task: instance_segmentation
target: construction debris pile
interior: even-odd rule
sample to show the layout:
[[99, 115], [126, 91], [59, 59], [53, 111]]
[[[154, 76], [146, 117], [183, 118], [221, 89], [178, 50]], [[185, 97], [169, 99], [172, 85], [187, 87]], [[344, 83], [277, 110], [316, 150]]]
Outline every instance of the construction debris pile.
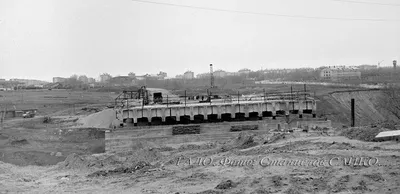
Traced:
[[82, 124], [82, 127], [104, 128], [109, 128], [111, 127], [113, 122], [116, 118], [115, 114], [116, 116], [115, 110], [111, 109], [107, 109], [90, 115], [85, 117], [78, 120], [78, 123]]
[[343, 136], [344, 136], [350, 139], [355, 139], [365, 141], [374, 141], [375, 137], [381, 132], [384, 131], [388, 131], [388, 129], [375, 126], [365, 126], [363, 127], [358, 127], [346, 128], [341, 131], [340, 135]]

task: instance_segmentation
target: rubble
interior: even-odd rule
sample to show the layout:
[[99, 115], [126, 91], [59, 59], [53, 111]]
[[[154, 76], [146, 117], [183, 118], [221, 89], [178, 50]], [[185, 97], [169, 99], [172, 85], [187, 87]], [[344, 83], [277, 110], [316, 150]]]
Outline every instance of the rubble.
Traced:
[[88, 177], [109, 176], [117, 175], [121, 174], [128, 173], [133, 173], [146, 167], [149, 167], [150, 165], [149, 163], [143, 162], [138, 162], [137, 164], [131, 167], [122, 167], [116, 168], [113, 170], [103, 170], [97, 171], [88, 175]]
[[374, 127], [365, 126], [363, 127], [355, 127], [343, 129], [342, 130], [340, 134], [342, 136], [344, 136], [350, 139], [355, 139], [365, 141], [374, 141], [375, 137], [381, 132], [383, 131], [387, 131], [390, 129]]
[[223, 181], [216, 186], [215, 189], [219, 189], [224, 190], [234, 188], [236, 185], [237, 184], [230, 180], [226, 180], [224, 181]]

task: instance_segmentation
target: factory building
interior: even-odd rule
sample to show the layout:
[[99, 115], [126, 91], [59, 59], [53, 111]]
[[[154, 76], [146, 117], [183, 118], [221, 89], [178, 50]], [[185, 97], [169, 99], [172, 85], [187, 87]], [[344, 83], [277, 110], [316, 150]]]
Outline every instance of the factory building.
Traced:
[[329, 67], [322, 69], [320, 73], [320, 76], [322, 80], [331, 81], [353, 80], [357, 79], [361, 79], [361, 73], [358, 68], [353, 68], [355, 67], [349, 68], [344, 67], [346, 66], [329, 66]]

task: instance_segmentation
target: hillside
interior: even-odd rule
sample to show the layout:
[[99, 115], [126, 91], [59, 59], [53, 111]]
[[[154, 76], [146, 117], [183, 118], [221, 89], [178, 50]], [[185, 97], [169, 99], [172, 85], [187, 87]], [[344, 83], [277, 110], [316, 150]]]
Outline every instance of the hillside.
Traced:
[[381, 106], [381, 102], [385, 99], [385, 95], [379, 90], [360, 90], [356, 91], [343, 91], [330, 93], [329, 95], [317, 97], [319, 101], [317, 105], [318, 114], [325, 116], [337, 124], [341, 124], [349, 126], [351, 121], [351, 99], [354, 98], [355, 100], [355, 107], [356, 125], [360, 126], [367, 125], [374, 123], [379, 123], [387, 121], [393, 121], [398, 122], [398, 119], [391, 113], [386, 110]]

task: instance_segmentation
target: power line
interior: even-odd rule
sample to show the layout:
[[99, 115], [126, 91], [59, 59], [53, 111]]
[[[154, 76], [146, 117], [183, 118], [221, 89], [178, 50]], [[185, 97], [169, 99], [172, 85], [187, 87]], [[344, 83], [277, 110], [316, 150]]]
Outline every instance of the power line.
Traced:
[[372, 2], [362, 1], [346, 0], [329, 0], [332, 1], [342, 2], [351, 3], [363, 4], [376, 5], [387, 6], [391, 6], [400, 7], [400, 4], [396, 4], [384, 3]]
[[400, 19], [385, 19], [353, 18], [347, 18], [325, 17], [312, 16], [296, 15], [278, 14], [272, 13], [250, 12], [246, 11], [234, 10], [224, 9], [214, 8], [195, 6], [186, 5], [169, 3], [162, 2], [158, 2], [143, 0], [131, 0], [131, 1], [144, 3], [171, 6], [178, 7], [195, 9], [211, 11], [225, 12], [232, 13], [246, 14], [257, 15], [267, 16], [282, 17], [293, 18], [308, 19], [329, 20], [351, 21], [358, 21], [379, 22], [400, 22]]

